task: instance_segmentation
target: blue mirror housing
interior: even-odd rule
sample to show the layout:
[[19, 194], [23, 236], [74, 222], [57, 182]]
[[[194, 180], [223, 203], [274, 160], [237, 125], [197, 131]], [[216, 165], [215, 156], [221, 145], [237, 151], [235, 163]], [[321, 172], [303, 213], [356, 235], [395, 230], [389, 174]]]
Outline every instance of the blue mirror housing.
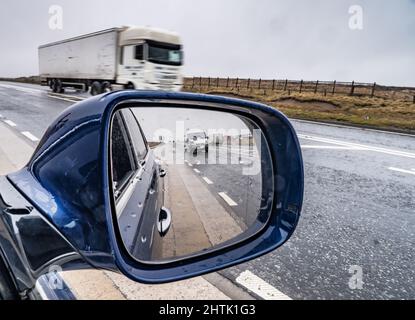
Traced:
[[[49, 127], [27, 165], [18, 172], [8, 175], [8, 179], [60, 233], [77, 251], [82, 258], [94, 267], [120, 271], [130, 278], [145, 283], [159, 283], [173, 281], [203, 274], [244, 262], [274, 250], [288, 240], [295, 230], [301, 212], [304, 183], [303, 165], [300, 146], [295, 131], [287, 118], [276, 109], [262, 104], [242, 100], [216, 96], [186, 93], [173, 93], [153, 91], [131, 91], [107, 93], [76, 104], [64, 111]], [[165, 263], [143, 263], [132, 258], [123, 245], [119, 231], [116, 227], [112, 188], [110, 181], [109, 145], [110, 123], [114, 111], [131, 102], [161, 105], [166, 105], [173, 108], [183, 106], [214, 110], [220, 110], [246, 117], [260, 127], [264, 134], [271, 152], [272, 159], [274, 190], [271, 201], [270, 216], [266, 225], [260, 232], [235, 244], [210, 252]]]

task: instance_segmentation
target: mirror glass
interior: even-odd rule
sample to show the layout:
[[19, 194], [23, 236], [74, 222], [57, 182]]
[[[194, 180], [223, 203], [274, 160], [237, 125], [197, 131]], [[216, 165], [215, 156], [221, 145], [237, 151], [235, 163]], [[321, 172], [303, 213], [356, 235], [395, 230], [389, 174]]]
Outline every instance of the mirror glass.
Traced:
[[243, 240], [261, 230], [268, 219], [273, 197], [273, 176], [271, 159], [268, 146], [261, 130], [250, 119], [226, 112], [190, 108], [140, 106], [120, 109], [113, 115], [110, 134], [111, 179], [116, 210], [117, 223], [125, 246], [133, 257], [140, 261], [149, 262], [171, 261], [186, 256], [198, 254]]

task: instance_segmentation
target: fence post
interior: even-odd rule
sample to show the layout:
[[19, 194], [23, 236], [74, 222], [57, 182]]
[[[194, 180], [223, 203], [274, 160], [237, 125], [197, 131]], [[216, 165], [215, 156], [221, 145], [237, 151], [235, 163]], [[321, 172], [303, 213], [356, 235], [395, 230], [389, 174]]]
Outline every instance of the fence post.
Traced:
[[192, 90], [194, 88], [195, 78], [196, 77], [192, 77]]
[[219, 77], [217, 77], [217, 83], [216, 84], [218, 85], [216, 85], [218, 89], [219, 85], [219, 81], [220, 81]]
[[328, 95], [327, 94], [327, 89], [324, 89], [324, 96]]
[[258, 89], [261, 89], [261, 77], [259, 80]]
[[299, 94], [300, 93], [302, 93], [303, 82], [303, 78], [300, 82]]
[[413, 97], [413, 104], [415, 104], [415, 94]]
[[274, 92], [275, 86], [275, 79], [273, 79], [272, 84], [272, 89]]
[[315, 87], [314, 92], [316, 95], [318, 88], [319, 80], [317, 80], [316, 83]]
[[200, 89], [202, 86], [202, 78], [201, 76], [199, 80], [200, 84]]
[[239, 78], [237, 78], [236, 81], [236, 88], [238, 89], [239, 88], [238, 83], [239, 85]]
[[374, 95], [376, 86], [376, 82], [375, 81], [372, 87], [371, 96], [373, 99]]
[[352, 80], [350, 95], [352, 96], [354, 93], [355, 86], [355, 82], [353, 81]]
[[208, 78], [208, 87], [209, 89], [211, 83], [211, 79], [209, 76]]
[[229, 77], [227, 77], [226, 87], [228, 88], [229, 86]]
[[287, 80], [286, 78], [284, 86], [284, 91], [286, 91], [288, 82], [288, 78]]
[[336, 81], [335, 79], [333, 83], [333, 88], [332, 93], [334, 96], [335, 92], [336, 86]]
[[250, 78], [248, 78], [247, 87], [249, 90], [250, 86]]

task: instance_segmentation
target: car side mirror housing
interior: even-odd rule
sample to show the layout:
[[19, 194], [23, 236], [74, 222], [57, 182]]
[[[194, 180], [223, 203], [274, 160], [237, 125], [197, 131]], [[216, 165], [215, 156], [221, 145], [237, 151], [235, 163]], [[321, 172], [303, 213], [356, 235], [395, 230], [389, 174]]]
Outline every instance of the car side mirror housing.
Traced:
[[[298, 138], [288, 119], [276, 109], [259, 103], [211, 95], [128, 90], [103, 94], [76, 104], [64, 111], [48, 129], [26, 167], [8, 176], [9, 180], [82, 258], [94, 267], [119, 271], [134, 280], [145, 283], [161, 283], [184, 279], [214, 271], [250, 260], [276, 249], [289, 239], [296, 227], [300, 216], [303, 198], [303, 162]], [[186, 134], [187, 128], [202, 130], [206, 135], [191, 146]], [[206, 233], [206, 241], [195, 245], [188, 236], [196, 231]], [[181, 188], [187, 193], [194, 210], [186, 203], [178, 204]], [[238, 193], [232, 194], [237, 185], [244, 190], [248, 198], [239, 197]], [[159, 124], [152, 128], [161, 119], [174, 119], [166, 128]], [[226, 131], [209, 133], [209, 125]], [[170, 127], [176, 130], [171, 138], [165, 134]], [[211, 215], [208, 206], [215, 203], [215, 215]], [[183, 129], [177, 129], [177, 122], [184, 122]], [[170, 197], [170, 206], [165, 205], [165, 197]], [[162, 111], [171, 116], [160, 117]], [[161, 244], [157, 248], [155, 234]], [[173, 161], [166, 160], [171, 153]], [[145, 144], [137, 140], [140, 135]], [[237, 231], [228, 234], [229, 229]]]

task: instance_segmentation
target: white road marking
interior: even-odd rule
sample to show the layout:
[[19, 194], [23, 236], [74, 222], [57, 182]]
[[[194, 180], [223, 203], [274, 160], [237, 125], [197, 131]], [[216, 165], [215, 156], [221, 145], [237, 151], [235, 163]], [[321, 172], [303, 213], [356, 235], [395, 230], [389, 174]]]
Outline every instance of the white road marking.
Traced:
[[360, 144], [337, 140], [333, 139], [319, 137], [300, 134], [298, 134], [298, 137], [302, 139], [320, 142], [332, 144], [349, 147], [359, 148], [362, 150], [377, 152], [387, 154], [411, 158], [415, 158], [415, 153], [407, 152], [400, 151], [391, 149]]
[[321, 149], [346, 150], [364, 150], [361, 148], [352, 147], [334, 146], [316, 145], [301, 145], [301, 148], [304, 149]]
[[194, 166], [190, 163], [187, 164], [191, 167]]
[[213, 184], [213, 182], [209, 179], [206, 177], [201, 178], [208, 184]]
[[56, 99], [62, 100], [64, 101], [77, 103], [75, 102], [81, 102], [78, 100], [73, 100], [69, 99], [56, 96], [48, 94], [48, 98], [49, 97]]
[[36, 94], [44, 92], [43, 90], [42, 90], [31, 88], [20, 86], [5, 84], [0, 84], [0, 87], [9, 88], [7, 89], [12, 89], [27, 93], [34, 93]]
[[4, 120], [5, 123], [12, 127], [16, 127], [17, 126], [13, 121], [9, 120]]
[[225, 201], [230, 206], [237, 206], [237, 203], [232, 200], [225, 192], [220, 192], [218, 193]]
[[240, 284], [265, 300], [292, 300], [292, 299], [278, 290], [262, 279], [251, 272], [247, 270], [239, 275], [236, 279], [236, 282]]
[[21, 132], [22, 134], [32, 141], [36, 142], [40, 140], [35, 136], [29, 132], [27, 131], [23, 131], [25, 132]]
[[415, 175], [415, 171], [412, 171], [398, 168], [392, 167], [388, 167], [389, 170], [398, 172], [410, 174]]
[[193, 169], [196, 173], [200, 173], [201, 172], [197, 169]]
[[63, 98], [72, 99], [82, 101], [86, 99], [86, 98], [78, 96], [67, 95], [58, 93], [48, 93], [48, 96], [54, 97], [58, 97]]
[[333, 123], [329, 123], [314, 121], [307, 120], [295, 119], [290, 118], [290, 121], [295, 122], [300, 122], [323, 126], [338, 127], [352, 130], [371, 131], [369, 132], [397, 135], [405, 136], [414, 137], [415, 135], [405, 133], [388, 131], [377, 129], [368, 128], [362, 127], [357, 127]]

